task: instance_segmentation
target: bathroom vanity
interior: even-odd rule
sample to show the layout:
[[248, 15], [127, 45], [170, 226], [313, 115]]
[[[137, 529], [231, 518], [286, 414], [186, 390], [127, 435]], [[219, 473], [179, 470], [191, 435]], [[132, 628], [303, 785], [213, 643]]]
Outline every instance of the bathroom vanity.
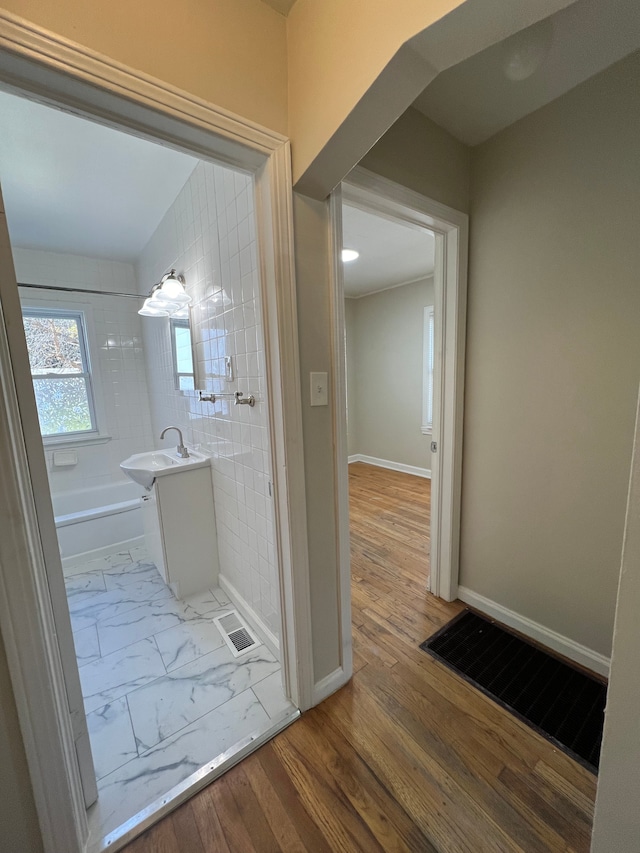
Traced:
[[171, 586], [177, 598], [184, 598], [217, 585], [219, 568], [215, 524], [215, 515], [211, 471], [209, 467], [182, 470], [174, 476], [157, 477], [149, 494], [142, 497], [143, 522], [146, 547], [166, 583]]
[[120, 466], [126, 475], [148, 491], [141, 499], [145, 541], [146, 547], [166, 583], [171, 586], [177, 598], [184, 598], [217, 585], [219, 570], [213, 490], [210, 461], [207, 456], [194, 451], [184, 458], [172, 452], [152, 451], [128, 457]]

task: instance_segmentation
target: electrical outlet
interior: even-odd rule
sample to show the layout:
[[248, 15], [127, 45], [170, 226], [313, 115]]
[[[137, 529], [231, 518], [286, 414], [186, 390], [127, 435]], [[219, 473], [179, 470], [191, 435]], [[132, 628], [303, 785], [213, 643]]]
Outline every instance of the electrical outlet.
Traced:
[[310, 406], [328, 406], [328, 374], [325, 372], [310, 372]]

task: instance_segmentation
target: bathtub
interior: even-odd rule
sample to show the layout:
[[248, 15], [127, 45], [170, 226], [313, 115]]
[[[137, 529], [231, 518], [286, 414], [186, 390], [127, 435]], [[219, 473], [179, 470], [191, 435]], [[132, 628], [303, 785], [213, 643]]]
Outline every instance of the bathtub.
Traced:
[[54, 514], [61, 556], [66, 565], [102, 556], [121, 546], [125, 548], [142, 543], [143, 527], [140, 499], [141, 488], [132, 482], [123, 481], [96, 487], [52, 495]]

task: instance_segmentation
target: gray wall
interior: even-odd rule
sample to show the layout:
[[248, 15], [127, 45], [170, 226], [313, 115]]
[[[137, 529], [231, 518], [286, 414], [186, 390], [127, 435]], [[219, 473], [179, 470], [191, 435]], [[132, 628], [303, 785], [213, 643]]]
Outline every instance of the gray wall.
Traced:
[[[294, 193], [294, 218], [303, 430], [309, 546], [312, 630], [314, 645], [314, 674], [316, 681], [331, 673], [339, 664], [338, 577], [336, 531], [333, 432], [331, 407], [309, 407], [309, 371], [331, 371], [332, 338], [329, 298], [329, 220], [328, 205]], [[440, 202], [468, 210], [469, 158], [467, 148], [420, 114], [410, 109], [377, 144], [360, 164], [371, 170], [423, 193]]]
[[640, 364], [640, 241], [637, 236], [640, 219], [640, 54], [634, 55], [497, 135], [473, 151], [470, 262], [463, 473], [461, 584], [604, 655], [610, 654]]
[[[310, 407], [310, 371], [331, 372], [332, 348], [329, 295], [329, 218], [328, 203], [315, 201], [295, 193], [293, 209], [295, 236], [297, 298], [299, 337], [307, 520], [308, 529], [311, 612], [311, 625], [313, 644], [314, 676], [316, 682], [333, 672], [340, 665], [340, 644], [338, 602], [338, 578], [335, 503], [335, 492], [332, 406]], [[329, 401], [333, 397], [329, 388]]]
[[356, 299], [346, 299], [349, 454], [356, 453], [427, 469], [431, 469], [430, 435], [422, 435], [423, 322], [424, 306], [433, 304], [433, 276], [423, 280]]
[[391, 127], [361, 161], [359, 165], [424, 195], [463, 212], [469, 211], [470, 149], [416, 110], [410, 107]]

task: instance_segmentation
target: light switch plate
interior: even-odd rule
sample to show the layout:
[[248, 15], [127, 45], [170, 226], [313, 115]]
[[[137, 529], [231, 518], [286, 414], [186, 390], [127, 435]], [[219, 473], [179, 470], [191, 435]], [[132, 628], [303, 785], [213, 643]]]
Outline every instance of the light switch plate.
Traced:
[[325, 372], [310, 372], [310, 406], [328, 406], [328, 374]]

